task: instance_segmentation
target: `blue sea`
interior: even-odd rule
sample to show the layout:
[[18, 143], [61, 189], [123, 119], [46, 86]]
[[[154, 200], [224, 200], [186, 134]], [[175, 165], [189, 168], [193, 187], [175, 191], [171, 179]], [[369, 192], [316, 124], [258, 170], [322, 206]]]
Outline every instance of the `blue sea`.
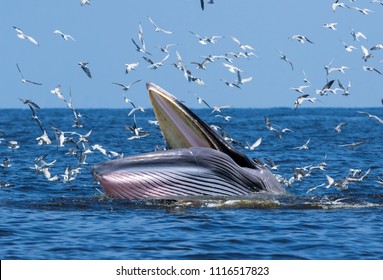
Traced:
[[[215, 115], [208, 109], [197, 109], [193, 111], [209, 124], [219, 126], [229, 135], [236, 147], [250, 157], [255, 157], [272, 166], [268, 159], [275, 162], [272, 171], [284, 183], [287, 195], [254, 194], [248, 197], [197, 198], [185, 200], [124, 200], [105, 197], [101, 186], [96, 183], [90, 173], [93, 164], [111, 160], [116, 154], [108, 157], [92, 147], [97, 144], [106, 149], [127, 156], [156, 150], [165, 146], [158, 127], [148, 122], [155, 119], [152, 109], [135, 113], [136, 125], [150, 134], [139, 139], [127, 140], [133, 135], [126, 126], [133, 126], [134, 118], [128, 115], [129, 110], [80, 109], [82, 127], [73, 127], [73, 113], [68, 109], [43, 109], [35, 111], [53, 143], [40, 145], [36, 139], [43, 134], [29, 109], [0, 109], [0, 222], [0, 259], [211, 259], [383, 259], [383, 249], [383, 176], [383, 125], [359, 111], [383, 117], [383, 108], [315, 108], [233, 109], [222, 110], [221, 115], [233, 117], [228, 121]], [[53, 127], [62, 131], [72, 140], [61, 146], [57, 145]], [[265, 126], [266, 115], [282, 139]], [[262, 144], [253, 150], [244, 148], [255, 142], [261, 136]], [[75, 168], [78, 172], [68, 180], [64, 172]], [[38, 172], [44, 161], [51, 175]], [[91, 130], [85, 146], [77, 141]], [[80, 153], [88, 150], [86, 159], [79, 164]], [[341, 122], [347, 123], [338, 133], [333, 130]], [[17, 141], [18, 148], [10, 149], [10, 141]], [[300, 148], [309, 140], [306, 149]], [[60, 181], [53, 181], [55, 174]], [[332, 185], [327, 178], [333, 178]], [[43, 155], [43, 160], [35, 160]]]

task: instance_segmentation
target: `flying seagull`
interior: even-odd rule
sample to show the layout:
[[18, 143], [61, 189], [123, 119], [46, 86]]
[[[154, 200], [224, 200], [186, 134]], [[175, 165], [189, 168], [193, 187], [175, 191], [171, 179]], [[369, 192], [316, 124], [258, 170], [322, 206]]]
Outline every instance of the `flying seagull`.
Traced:
[[67, 41], [69, 39], [73, 40], [74, 42], [75, 40], [71, 35], [62, 33], [60, 30], [54, 30], [53, 33], [55, 34], [59, 34], [63, 39]]
[[81, 62], [81, 60], [78, 64], [81, 68], [86, 74], [89, 78], [92, 78], [90, 70], [87, 65], [88, 65], [88, 62]]
[[81, 6], [90, 5], [90, 0], [80, 0]]
[[254, 50], [254, 48], [249, 45], [242, 44], [236, 37], [230, 36], [234, 42], [236, 42], [242, 50], [246, 51], [247, 50]]
[[306, 42], [313, 44], [313, 42], [306, 37], [307, 36], [301, 35], [297, 34], [299, 35], [294, 35], [290, 38], [293, 40], [296, 40], [302, 44], [304, 44]]
[[165, 30], [159, 27], [156, 24], [149, 16], [148, 18], [151, 23], [152, 23], [155, 28], [155, 31], [158, 32], [162, 32], [166, 34], [172, 34], [172, 31]]
[[336, 27], [337, 23], [335, 22], [331, 23], [327, 23], [322, 26], [325, 28], [327, 28], [335, 31], [336, 29]]
[[138, 67], [140, 63], [138, 62], [134, 62], [136, 63], [125, 64], [125, 70], [126, 68], [125, 74], [129, 74], [128, 73], [134, 70]]
[[309, 94], [305, 94], [300, 96], [296, 99], [296, 100], [294, 104], [294, 109], [297, 109], [303, 102], [307, 100], [308, 101], [312, 103], [316, 103], [314, 102], [318, 99], [314, 97], [309, 97]]
[[117, 85], [121, 87], [122, 87], [123, 90], [126, 91], [130, 90], [130, 87], [134, 84], [139, 82], [142, 80], [137, 80], [133, 82], [128, 85], [123, 84], [121, 83], [117, 83], [113, 82], [113, 84]]
[[13, 26], [13, 27], [17, 33], [17, 37], [19, 37], [21, 39], [26, 39], [30, 41], [32, 43], [36, 45], [40, 45], [38, 43], [34, 38], [30, 36], [25, 34], [21, 29], [15, 26]]
[[294, 70], [293, 63], [291, 61], [284, 53], [277, 49], [278, 53], [279, 52], [281, 60], [283, 60], [290, 64], [290, 65], [292, 69], [293, 70]]
[[341, 122], [341, 123], [337, 125], [334, 129], [334, 130], [336, 133], [340, 133], [342, 129], [342, 127], [347, 125], [349, 123], [345, 122]]
[[20, 74], [22, 79], [20, 80], [24, 83], [29, 83], [37, 85], [43, 85], [40, 83], [31, 81], [27, 79], [25, 79], [18, 64], [16, 63], [17, 68]]
[[363, 66], [363, 70], [366, 71], [374, 71], [381, 75], [383, 75], [380, 71], [373, 67], [367, 66]]

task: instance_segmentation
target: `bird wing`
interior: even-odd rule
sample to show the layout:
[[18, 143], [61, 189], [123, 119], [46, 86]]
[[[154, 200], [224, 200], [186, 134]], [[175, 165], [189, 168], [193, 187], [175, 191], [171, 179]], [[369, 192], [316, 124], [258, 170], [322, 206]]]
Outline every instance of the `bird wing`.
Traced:
[[38, 43], [33, 37], [29, 36], [26, 35], [26, 38], [32, 43], [36, 45], [40, 45]]
[[238, 39], [233, 36], [230, 36], [234, 42], [235, 42], [239, 45], [241, 45], [241, 43]]
[[140, 79], [138, 80], [137, 80], [133, 82], [130, 84], [129, 83], [129, 87], [136, 83], [140, 82], [142, 80]]
[[16, 63], [17, 68], [22, 78], [23, 80], [24, 78], [20, 68], [18, 64]]
[[37, 85], [42, 85], [42, 83], [34, 82], [29, 80], [25, 80], [25, 82], [26, 82]]
[[92, 78], [90, 70], [86, 65], [82, 65], [81, 67], [85, 73], [86, 73], [89, 78]]
[[154, 28], [158, 28], [158, 27], [150, 17], [148, 17], [149, 21], [156, 27]]
[[138, 44], [133, 40], [135, 39], [131, 38], [132, 42], [133, 42], [137, 49], [141, 49], [140, 45], [139, 47]]
[[262, 137], [261, 137], [255, 141], [250, 147], [249, 149], [252, 150], [259, 146], [260, 146], [260, 145], [262, 142]]

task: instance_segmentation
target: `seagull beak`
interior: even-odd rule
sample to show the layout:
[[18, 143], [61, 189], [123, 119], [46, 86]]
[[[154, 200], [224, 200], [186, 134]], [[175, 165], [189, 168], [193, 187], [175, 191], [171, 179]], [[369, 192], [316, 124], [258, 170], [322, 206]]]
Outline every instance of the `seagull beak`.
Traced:
[[169, 148], [171, 149], [197, 147], [206, 147], [218, 150], [228, 155], [241, 166], [247, 166], [251, 168], [252, 164], [247, 157], [228, 143], [214, 130], [197, 116], [188, 108], [179, 101], [171, 94], [160, 87], [152, 83], [147, 83], [147, 87], [154, 111], [160, 127]]

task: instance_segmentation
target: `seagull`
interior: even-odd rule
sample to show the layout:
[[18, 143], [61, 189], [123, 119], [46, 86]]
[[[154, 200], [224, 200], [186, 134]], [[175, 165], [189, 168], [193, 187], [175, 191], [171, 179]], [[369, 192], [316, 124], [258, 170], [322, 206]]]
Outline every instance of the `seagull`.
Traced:
[[81, 62], [81, 60], [78, 64], [81, 68], [86, 74], [89, 78], [92, 78], [90, 70], [87, 65], [88, 65], [88, 62]]
[[281, 60], [283, 60], [290, 64], [291, 67], [293, 71], [294, 69], [293, 64], [284, 53], [277, 49], [278, 53], [279, 52]]
[[269, 130], [269, 131], [273, 131], [275, 135], [276, 135], [279, 140], [282, 140], [282, 137], [278, 130], [273, 127], [271, 122], [269, 118], [266, 116], [264, 116], [264, 118], [266, 125]]
[[349, 175], [347, 176], [347, 180], [350, 182], [360, 182], [364, 180], [364, 178], [366, 178], [369, 173], [370, 173], [371, 169], [368, 169], [362, 176], [362, 170], [358, 169], [350, 169]]
[[382, 5], [383, 5], [383, 1], [381, 0], [371, 0], [370, 3], [376, 3]]
[[349, 123], [345, 122], [341, 122], [341, 123], [337, 125], [334, 129], [334, 130], [336, 133], [340, 133], [342, 129], [342, 127], [347, 125]]
[[212, 109], [212, 108], [205, 100], [198, 96], [197, 95], [197, 100], [199, 104], [200, 104], [204, 103], [208, 108]]
[[238, 86], [239, 84], [243, 84], [251, 81], [252, 79], [252, 77], [242, 78], [241, 77], [240, 71], [237, 71], [237, 78], [238, 78], [237, 82]]
[[335, 81], [336, 80], [332, 80], [328, 82], [322, 89], [318, 90], [316, 90], [316, 94], [318, 94], [322, 96], [327, 95], [327, 93], [331, 88], [331, 87]]
[[343, 91], [342, 95], [346, 96], [350, 95], [349, 92], [350, 87], [351, 89], [351, 81], [348, 82], [348, 86], [345, 88], [339, 79], [337, 81], [339, 86], [342, 91], [343, 89]]
[[304, 74], [304, 80], [303, 78], [304, 83], [306, 83], [311, 84], [307, 77], [307, 76], [304, 70], [302, 70], [303, 76]]
[[201, 69], [206, 70], [206, 66], [210, 61], [210, 60], [205, 58], [203, 62], [199, 63], [200, 62], [191, 62], [191, 64], [193, 64], [197, 65], [196, 67], [197, 69]]
[[308, 190], [307, 193], [311, 192], [320, 187], [325, 186], [327, 188], [329, 188], [333, 186], [343, 187], [343, 188], [347, 187], [347, 184], [348, 182], [346, 177], [344, 180], [341, 180], [335, 181], [333, 178], [326, 174], [326, 178], [328, 183], [326, 186], [326, 183], [323, 183]]
[[95, 144], [91, 146], [91, 147], [93, 151], [96, 150], [97, 150], [102, 154], [106, 156], [108, 156], [107, 150], [100, 145], [99, 144]]
[[61, 35], [62, 38], [67, 41], [69, 39], [73, 40], [74, 42], [75, 40], [71, 35], [62, 33], [60, 30], [54, 30], [54, 32], [52, 33]]
[[17, 37], [19, 37], [21, 39], [26, 39], [30, 41], [32, 43], [38, 46], [39, 46], [38, 42], [32, 37], [28, 35], [27, 35], [19, 28], [15, 26], [13, 26], [13, 27], [17, 33]]
[[7, 141], [7, 147], [13, 151], [20, 148], [20, 146], [17, 141], [11, 140], [9, 141]]
[[351, 35], [353, 36], [354, 40], [359, 41], [359, 39], [360, 37], [364, 39], [365, 40], [367, 40], [367, 37], [361, 32], [360, 31], [356, 32], [351, 27]]
[[338, 145], [344, 147], [348, 147], [351, 148], [353, 150], [357, 147], [365, 143], [365, 141], [360, 141], [358, 142], [347, 144]]
[[34, 107], [29, 104], [28, 103], [30, 110], [31, 108], [32, 113], [32, 117], [37, 123], [40, 129], [44, 132], [45, 130], [43, 127], [42, 123], [38, 116], [37, 117], [37, 113]]
[[221, 105], [219, 106], [213, 106], [213, 111], [211, 113], [217, 112], [221, 112], [222, 109], [226, 109], [234, 107], [231, 105]]
[[206, 36], [206, 41], [209, 43], [215, 44], [217, 39], [223, 38], [221, 37], [223, 36], [214, 35], [213, 36], [207, 37]]
[[363, 66], [363, 70], [366, 71], [374, 71], [381, 75], [383, 75], [380, 71], [373, 67], [367, 66]]
[[128, 116], [132, 115], [133, 114], [137, 111], [145, 112], [145, 109], [143, 107], [139, 106], [134, 106], [128, 114]]
[[238, 68], [233, 65], [225, 63], [222, 63], [222, 65], [226, 67], [231, 73], [242, 72], [243, 72], [242, 70]]
[[160, 49], [161, 51], [165, 53], [169, 53], [168, 48], [172, 46], [175, 46], [177, 44], [167, 44], [166, 46]]
[[127, 124], [126, 128], [131, 131], [134, 135], [128, 138], [128, 140], [133, 140], [148, 136], [150, 134], [147, 132], [143, 131], [141, 127], [137, 127], [137, 125], [135, 115], [133, 115], [134, 121], [133, 126], [128, 126]]
[[120, 86], [121, 86], [124, 91], [128, 91], [132, 85], [141, 81], [142, 80], [137, 80], [133, 82], [128, 85], [127, 85], [120, 83], [113, 82], [113, 84]]
[[306, 42], [313, 44], [314, 43], [305, 36], [303, 35], [294, 35], [290, 38], [293, 40], [296, 40], [302, 44], [304, 44]]
[[143, 40], [141, 41], [142, 43], [142, 47], [141, 47], [135, 42], [133, 38], [131, 38], [132, 41], [136, 48], [136, 51], [139, 52], [146, 53], [150, 55], [151, 55], [150, 53], [146, 51], [146, 48]]
[[222, 81], [229, 87], [235, 87], [239, 89], [240, 89], [240, 87], [237, 83], [233, 82], [229, 82], [223, 79], [219, 79]]
[[358, 49], [356, 47], [352, 45], [348, 45], [344, 42], [342, 40], [343, 45], [345, 46], [345, 50], [348, 52], [353, 52], [351, 51]]
[[361, 49], [363, 53], [363, 57], [362, 58], [364, 62], [367, 62], [368, 59], [373, 57], [374, 56], [370, 53], [369, 52], [367, 48], [362, 45], [361, 44]]
[[190, 31], [189, 32], [194, 35], [198, 38], [198, 42], [203, 45], [207, 45], [207, 37], [204, 37], [204, 38], [194, 32]]
[[90, 5], [90, 0], [80, 0], [81, 6]]
[[370, 50], [379, 50], [383, 49], [383, 44], [378, 44], [370, 48]]
[[236, 37], [230, 36], [234, 42], [236, 42], [242, 50], [246, 51], [247, 50], [254, 50], [254, 48], [249, 45], [242, 44]]
[[125, 64], [125, 74], [127, 74], [132, 71], [136, 69], [139, 65], [141, 63], [137, 62], [134, 62], [136, 63]]
[[272, 170], [277, 170], [279, 166], [280, 165], [276, 165], [272, 159], [268, 158], [264, 158], [268, 163], [264, 165], [267, 167], [271, 169]]
[[19, 98], [20, 101], [24, 104], [29, 105], [36, 109], [41, 109], [36, 103], [31, 100], [27, 99], [23, 99]]
[[0, 165], [1, 167], [8, 168], [12, 166], [13, 165], [9, 162], [12, 160], [8, 157], [6, 157]]
[[296, 99], [296, 100], [294, 104], [294, 109], [297, 109], [303, 102], [307, 100], [308, 101], [312, 103], [316, 103], [314, 102], [318, 99], [314, 97], [311, 97], [310, 99], [309, 94], [305, 94], [300, 96]]
[[345, 8], [345, 7], [349, 8], [351, 8], [344, 3], [338, 1], [340, 0], [336, 0], [332, 5], [332, 9], [334, 13], [338, 7]]
[[253, 151], [256, 148], [260, 146], [262, 142], [262, 137], [258, 138], [252, 145], [248, 145], [243, 148]]
[[333, 23], [327, 23], [322, 26], [325, 28], [327, 28], [335, 31], [336, 29], [336, 27], [334, 27], [338, 24], [335, 22]]
[[191, 74], [189, 70], [187, 70], [184, 64], [181, 56], [178, 52], [177, 50], [176, 52], [177, 60], [177, 64], [174, 65], [180, 70], [183, 71], [185, 79], [189, 81], [190, 81], [190, 74]]
[[326, 76], [330, 75], [329, 74], [329, 71], [330, 67], [334, 60], [334, 57], [330, 62], [329, 64], [325, 65], [324, 64], [324, 68], [326, 72]]
[[383, 124], [383, 119], [382, 119], [375, 115], [370, 114], [366, 112], [361, 111], [357, 111], [357, 113], [361, 114], [365, 114], [366, 115], [370, 118], [377, 120], [379, 123]]
[[53, 88], [50, 92], [55, 95], [61, 100], [65, 102], [67, 102], [65, 98], [61, 92], [61, 85], [56, 86], [54, 89]]
[[214, 116], [216, 117], [220, 117], [224, 119], [226, 121], [231, 121], [229, 120], [233, 117], [229, 116], [217, 115]]
[[354, 9], [360, 12], [365, 15], [367, 15], [372, 12], [375, 12], [366, 8], [361, 9], [363, 8], [353, 7], [351, 8]]
[[163, 59], [158, 62], [154, 62], [150, 59], [145, 57], [143, 57], [150, 65], [147, 67], [153, 70], [157, 69], [162, 66], [163, 66], [163, 62], [167, 60], [168, 59], [170, 55], [168, 53]]
[[305, 85], [301, 85], [303, 86], [295, 87], [291, 87], [290, 89], [299, 92], [297, 93], [305, 94], [304, 91], [305, 88], [309, 88], [311, 86]]
[[342, 73], [345, 73], [345, 70], [350, 69], [349, 67], [345, 66], [341, 66], [339, 67], [333, 67], [328, 70], [328, 73], [335, 72], [333, 71], [338, 71]]
[[379, 184], [383, 185], [383, 178], [382, 178], [378, 176], [376, 176], [377, 180], [375, 182], [379, 183]]
[[161, 32], [167, 34], [172, 34], [172, 31], [168, 31], [158, 27], [153, 20], [149, 17], [148, 18], [151, 23], [152, 23], [155, 28], [155, 32]]
[[306, 143], [301, 146], [295, 147], [293, 149], [305, 150], [309, 149], [308, 145], [311, 139], [309, 138], [306, 142]]
[[52, 142], [49, 137], [46, 131], [47, 130], [44, 130], [43, 135], [39, 137], [36, 138], [37, 142], [38, 140], [38, 145], [50, 145]]
[[16, 63], [17, 68], [20, 74], [22, 79], [21, 78], [22, 83], [29, 83], [37, 85], [43, 85], [40, 83], [31, 81], [27, 79], [25, 79], [18, 64]]

